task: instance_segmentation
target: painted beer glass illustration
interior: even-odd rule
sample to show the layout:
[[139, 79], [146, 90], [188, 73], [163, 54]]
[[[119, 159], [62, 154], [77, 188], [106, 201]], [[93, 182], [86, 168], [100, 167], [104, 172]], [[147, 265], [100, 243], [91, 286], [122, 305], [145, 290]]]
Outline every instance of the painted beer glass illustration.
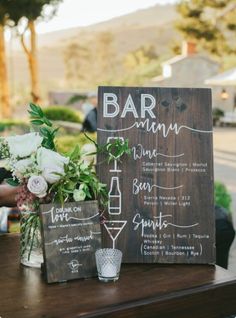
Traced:
[[[115, 154], [112, 155], [114, 159], [114, 165], [113, 169], [108, 170], [111, 172], [120, 172], [123, 170], [118, 169], [118, 157], [120, 157], [120, 154], [119, 156], [115, 156]], [[119, 137], [118, 135], [118, 137], [112, 136], [113, 137], [108, 137], [107, 139], [107, 143], [111, 143], [118, 139], [123, 143], [124, 143], [124, 139], [123, 137]]]

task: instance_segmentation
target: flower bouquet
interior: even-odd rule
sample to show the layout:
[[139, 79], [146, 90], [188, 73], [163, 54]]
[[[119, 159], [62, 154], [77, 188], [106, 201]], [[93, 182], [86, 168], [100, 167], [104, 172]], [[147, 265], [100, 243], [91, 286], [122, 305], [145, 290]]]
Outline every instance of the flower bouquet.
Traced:
[[[30, 103], [30, 109], [29, 111], [32, 128], [30, 133], [19, 136], [12, 136], [4, 138], [0, 138], [0, 147], [1, 157], [5, 159], [6, 165], [5, 167], [12, 172], [12, 178], [6, 181], [13, 186], [18, 186], [17, 205], [21, 213], [21, 261], [24, 265], [39, 267], [42, 260], [40, 255], [42, 255], [41, 250], [39, 208], [41, 203], [59, 203], [62, 205], [67, 202], [75, 201], [94, 200], [98, 200], [101, 205], [107, 204], [107, 192], [106, 185], [100, 183], [96, 175], [93, 162], [88, 163], [85, 158], [79, 146], [77, 146], [69, 153], [65, 155], [59, 154], [56, 147], [55, 138], [58, 128], [53, 128], [52, 122], [47, 119], [39, 106]], [[35, 253], [38, 260], [32, 260]]]

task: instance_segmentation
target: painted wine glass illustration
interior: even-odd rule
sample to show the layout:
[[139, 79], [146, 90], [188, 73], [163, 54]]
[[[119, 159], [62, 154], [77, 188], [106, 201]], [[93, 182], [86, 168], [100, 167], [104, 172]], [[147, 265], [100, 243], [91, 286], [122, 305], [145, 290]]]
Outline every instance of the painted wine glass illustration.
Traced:
[[[117, 162], [120, 155], [118, 156], [114, 155], [116, 154], [111, 154], [111, 155], [114, 159], [114, 165], [113, 169], [109, 170], [111, 172], [120, 172], [123, 170], [118, 169], [118, 162]], [[111, 143], [118, 139], [123, 143], [124, 143], [124, 138], [122, 137], [117, 137], [111, 136], [113, 137], [108, 137], [107, 139], [107, 143]]]
[[127, 222], [128, 221], [119, 220], [121, 221], [115, 220], [111, 221], [106, 221], [104, 224], [104, 226], [109, 235], [112, 240], [113, 250], [115, 247], [115, 243], [118, 237], [125, 226]]

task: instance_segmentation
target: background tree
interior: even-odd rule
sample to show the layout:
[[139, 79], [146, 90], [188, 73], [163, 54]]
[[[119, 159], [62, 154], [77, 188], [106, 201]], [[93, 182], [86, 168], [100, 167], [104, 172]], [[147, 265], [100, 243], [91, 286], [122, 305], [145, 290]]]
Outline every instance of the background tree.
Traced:
[[161, 71], [159, 58], [153, 45], [147, 45], [149, 44], [141, 46], [133, 51], [127, 53], [124, 57], [123, 64], [123, 68], [124, 68], [122, 77], [120, 82], [116, 83], [119, 85], [144, 85], [147, 81], [147, 85], [151, 77], [157, 76]]
[[0, 117], [7, 118], [9, 118], [11, 115], [10, 100], [9, 93], [8, 78], [7, 71], [6, 52], [5, 47], [4, 30], [6, 25], [9, 18], [8, 11], [8, 5], [9, 1], [5, 0], [6, 1], [2, 0], [0, 3], [0, 104], [1, 108], [0, 113]]
[[235, 37], [236, 33], [236, 0], [183, 0], [177, 5], [177, 9], [183, 18], [177, 23], [177, 28], [183, 33], [185, 38], [188, 39], [197, 41], [202, 47], [211, 53], [218, 56], [222, 56], [226, 54], [236, 53]]
[[112, 84], [114, 79], [116, 76], [117, 67], [116, 69], [116, 53], [113, 48], [113, 35], [109, 32], [101, 32], [96, 34], [96, 36], [88, 41], [83, 43], [83, 45], [73, 42], [68, 45], [64, 51], [64, 59], [66, 70], [67, 82], [74, 87], [80, 88], [93, 89], [98, 85]]
[[141, 67], [148, 64], [153, 60], [155, 60], [159, 57], [158, 56], [155, 49], [153, 45], [143, 45], [145, 46], [141, 46], [137, 49], [127, 54], [124, 59], [124, 65], [127, 70], [133, 70], [134, 68]]
[[113, 46], [113, 34], [108, 31], [106, 32], [101, 32], [96, 36], [95, 49], [94, 54], [95, 52], [94, 61], [94, 67], [96, 67], [96, 62], [97, 64], [97, 76], [99, 80], [99, 75], [101, 79], [101, 81], [105, 84], [110, 84], [111, 81], [113, 76], [114, 76], [114, 72], [113, 72], [115, 68], [116, 58]]
[[66, 68], [66, 78], [69, 85], [73, 88], [83, 87], [87, 85], [86, 84], [88, 77], [87, 75], [90, 69], [90, 52], [87, 46], [83, 46], [75, 42], [73, 42], [68, 45], [64, 51], [64, 60]]
[[[38, 103], [40, 99], [39, 84], [38, 62], [37, 53], [37, 37], [35, 27], [35, 21], [41, 18], [43, 19], [52, 17], [55, 13], [58, 5], [62, 0], [17, 0], [11, 0], [12, 9], [10, 13], [10, 18], [18, 25], [24, 20], [21, 18], [25, 18], [26, 25], [23, 32], [20, 34], [21, 42], [22, 46], [27, 57], [29, 66], [31, 81], [31, 93], [33, 102]], [[47, 16], [44, 9], [48, 5], [50, 5], [50, 13], [47, 12]], [[26, 35], [27, 31], [29, 31], [29, 43], [27, 46]]]

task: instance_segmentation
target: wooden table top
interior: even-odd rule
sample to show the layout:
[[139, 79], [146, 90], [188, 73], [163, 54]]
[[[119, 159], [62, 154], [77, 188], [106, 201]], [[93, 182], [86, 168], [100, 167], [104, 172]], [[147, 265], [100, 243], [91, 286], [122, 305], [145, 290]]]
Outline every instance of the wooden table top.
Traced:
[[184, 318], [200, 318], [223, 317], [236, 313], [236, 277], [232, 273], [217, 266], [209, 265], [174, 265], [136, 264], [122, 265], [120, 279], [114, 283], [100, 283], [97, 278], [72, 281], [65, 283], [48, 285], [43, 279], [40, 270], [19, 266], [19, 235], [8, 234], [0, 236], [0, 318], [25, 318], [84, 317], [102, 317], [123, 318], [127, 317]]

